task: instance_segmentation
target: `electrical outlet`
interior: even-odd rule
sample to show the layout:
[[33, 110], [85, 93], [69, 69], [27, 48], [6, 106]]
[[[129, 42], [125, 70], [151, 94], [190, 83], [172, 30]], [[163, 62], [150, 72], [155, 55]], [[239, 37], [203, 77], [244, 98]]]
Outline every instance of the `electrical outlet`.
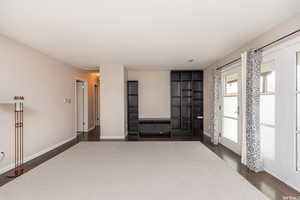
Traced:
[[71, 104], [71, 98], [65, 98], [64, 100], [64, 104], [65, 103]]

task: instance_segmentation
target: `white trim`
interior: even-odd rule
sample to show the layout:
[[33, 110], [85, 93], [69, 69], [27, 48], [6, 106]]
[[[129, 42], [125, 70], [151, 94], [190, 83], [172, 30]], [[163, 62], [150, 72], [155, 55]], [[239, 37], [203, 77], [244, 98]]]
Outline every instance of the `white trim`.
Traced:
[[205, 131], [203, 131], [204, 135], [209, 136], [207, 137], [211, 137], [211, 134]]
[[246, 120], [247, 115], [246, 114], [247, 107], [246, 106], [246, 102], [247, 98], [246, 93], [246, 87], [247, 67], [247, 62], [248, 52], [243, 52], [241, 55], [241, 110], [240, 108], [241, 116], [240, 114], [241, 118], [241, 163], [245, 165], [247, 165], [247, 153], [246, 134], [246, 127], [247, 125]]
[[272, 124], [260, 123], [261, 126], [269, 127], [270, 128], [274, 128], [275, 130], [276, 126], [275, 124]]
[[101, 134], [100, 139], [109, 140], [114, 140], [125, 139], [125, 136], [102, 136]]
[[[84, 89], [85, 87], [84, 94], [84, 122], [85, 124], [83, 132], [88, 132], [89, 112], [89, 107], [88, 109], [89, 104], [88, 87], [88, 80], [76, 77], [74, 80], [74, 85], [75, 95], [74, 99], [75, 113], [74, 119], [75, 117], [75, 129], [76, 131], [78, 127], [77, 124], [77, 81], [80, 81], [84, 82]], [[77, 133], [74, 134], [77, 135]]]
[[88, 129], [88, 132], [96, 128], [95, 124], [93, 127], [92, 125], [92, 127]]
[[83, 133], [87, 133], [91, 130], [86, 128], [85, 127], [84, 131], [79, 130], [75, 131], [78, 133], [79, 132]]
[[[24, 158], [24, 163], [25, 163], [46, 153], [66, 143], [71, 141], [72, 140], [76, 138], [76, 136], [73, 136], [69, 138], [52, 146], [45, 149], [41, 151], [29, 156]], [[0, 169], [0, 174], [2, 174], [14, 168], [15, 164], [13, 163], [7, 166]]]

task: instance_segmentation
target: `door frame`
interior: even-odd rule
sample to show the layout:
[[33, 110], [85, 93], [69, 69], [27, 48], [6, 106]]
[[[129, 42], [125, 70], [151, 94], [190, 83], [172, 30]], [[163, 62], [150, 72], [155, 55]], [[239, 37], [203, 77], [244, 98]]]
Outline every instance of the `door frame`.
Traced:
[[99, 111], [100, 103], [99, 99], [100, 101], [100, 94], [99, 96], [100, 92], [99, 83], [95, 83], [97, 84], [94, 84], [94, 108], [95, 112], [94, 110], [95, 114], [94, 112], [95, 116], [95, 126], [99, 126], [100, 124], [100, 113]]
[[77, 137], [78, 133], [77, 126], [78, 128], [77, 119], [77, 86], [77, 81], [82, 81], [84, 84], [85, 89], [84, 92], [84, 124], [85, 122], [84, 128], [84, 132], [88, 132], [88, 125], [89, 127], [88, 120], [89, 122], [88, 115], [88, 84], [87, 80], [86, 80], [79, 78], [75, 78], [74, 83], [74, 89], [75, 93], [74, 98], [75, 116], [75, 134]]
[[[242, 76], [241, 71], [241, 62], [238, 62], [225, 69], [221, 71], [221, 118], [220, 125], [221, 123], [221, 128], [220, 143], [226, 147], [233, 151], [239, 155], [241, 155], [242, 147], [242, 108], [242, 84], [241, 80]], [[226, 74], [229, 74], [230, 72], [239, 74], [238, 75], [238, 96], [237, 94], [238, 102], [238, 128], [238, 142], [236, 143], [224, 137], [223, 136], [223, 127], [224, 107], [224, 98], [223, 100], [224, 94], [224, 87], [225, 81], [224, 76], [225, 78]]]

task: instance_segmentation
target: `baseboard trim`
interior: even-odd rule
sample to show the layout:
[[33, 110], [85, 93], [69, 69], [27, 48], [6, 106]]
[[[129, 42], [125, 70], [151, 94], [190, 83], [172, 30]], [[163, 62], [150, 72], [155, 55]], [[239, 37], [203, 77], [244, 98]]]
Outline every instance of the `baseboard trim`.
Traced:
[[[52, 146], [45, 149], [41, 151], [30, 156], [24, 158], [24, 163], [25, 163], [34, 159], [58, 147], [75, 139], [76, 137], [77, 136], [73, 136], [69, 138]], [[14, 168], [15, 164], [13, 163], [9, 165], [0, 169], [0, 174], [6, 173], [8, 171]]]
[[100, 139], [103, 140], [125, 140], [125, 136], [102, 136], [101, 134]]
[[[90, 132], [92, 130], [96, 128], [95, 124], [94, 126], [90, 127], [92, 128], [86, 129], [85, 127], [84, 133]], [[78, 130], [77, 130], [77, 132], [83, 132]]]
[[94, 126], [88, 129], [88, 133], [89, 132], [94, 129], [96, 128], [95, 124]]
[[210, 133], [209, 133], [205, 131], [203, 131], [204, 135], [209, 136], [207, 137], [211, 137]]
[[75, 132], [80, 133], [88, 133], [89, 131], [89, 129], [86, 129], [83, 131], [78, 130]]

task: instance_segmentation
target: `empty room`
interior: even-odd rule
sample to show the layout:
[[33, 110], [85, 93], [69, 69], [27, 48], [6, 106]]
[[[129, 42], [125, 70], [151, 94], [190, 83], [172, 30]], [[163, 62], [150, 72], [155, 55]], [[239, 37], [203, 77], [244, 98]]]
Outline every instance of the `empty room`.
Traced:
[[11, 0], [1, 0], [0, 5], [0, 200], [201, 200], [300, 200], [300, 0], [234, 0], [228, 1], [206, 0], [154, 0], [150, 1], [82, 0], [23, 1]]

